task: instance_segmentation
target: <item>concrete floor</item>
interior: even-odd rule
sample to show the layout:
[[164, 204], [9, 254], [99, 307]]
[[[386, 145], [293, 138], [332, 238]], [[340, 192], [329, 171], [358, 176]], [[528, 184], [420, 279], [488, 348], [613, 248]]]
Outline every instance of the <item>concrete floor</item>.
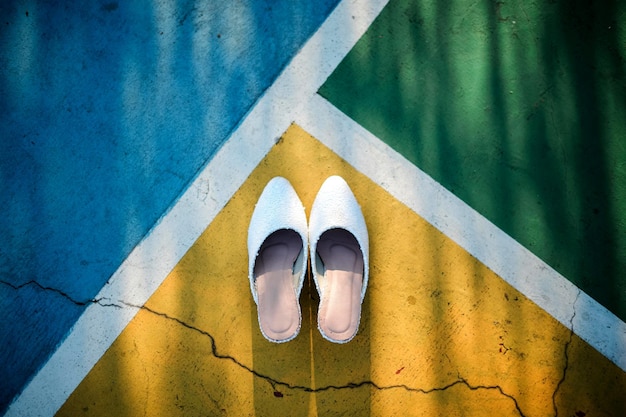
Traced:
[[[65, 403], [57, 415], [378, 415], [395, 416], [470, 415], [529, 416], [552, 415], [557, 409], [560, 415], [620, 415], [624, 410], [625, 373], [440, 232], [297, 126], [293, 126], [261, 163]], [[288, 175], [309, 214], [314, 196], [325, 178], [334, 173], [348, 178], [366, 217], [371, 241], [371, 280], [363, 307], [362, 327], [354, 340], [345, 345], [331, 344], [320, 336], [316, 325], [319, 297], [310, 281], [300, 298], [303, 314], [303, 328], [294, 342], [272, 344], [262, 337], [246, 277], [247, 250], [244, 239], [255, 202], [266, 182], [275, 175]]]
[[[528, 5], [524, 2], [451, 2], [445, 5], [403, 0], [319, 4], [258, 2], [219, 4], [171, 0], [149, 4], [105, 2], [84, 6], [12, 1], [0, 4], [0, 97], [0, 143], [1, 198], [6, 211], [0, 222], [0, 310], [6, 319], [0, 327], [0, 414], [24, 415], [626, 415], [626, 343], [624, 265], [625, 142], [624, 7], [610, 1], [601, 9], [570, 2]], [[319, 298], [310, 282], [302, 292], [303, 328], [296, 340], [282, 345], [268, 343], [260, 333], [246, 275], [245, 235], [254, 204], [267, 180], [279, 174], [293, 183], [308, 212], [321, 182], [334, 173], [345, 177], [361, 203], [370, 232], [371, 274], [359, 335], [346, 346], [326, 342], [315, 328]], [[323, 21], [325, 26], [303, 47]]]
[[10, 0], [0, 2], [0, 204], [3, 213], [0, 219], [0, 315], [11, 318], [0, 323], [0, 414], [50, 356], [92, 299], [131, 252], [227, 139], [228, 135], [335, 6], [334, 0], [313, 3], [258, 1], [243, 3], [171, 0], [144, 2], [97, 1], [88, 3]]

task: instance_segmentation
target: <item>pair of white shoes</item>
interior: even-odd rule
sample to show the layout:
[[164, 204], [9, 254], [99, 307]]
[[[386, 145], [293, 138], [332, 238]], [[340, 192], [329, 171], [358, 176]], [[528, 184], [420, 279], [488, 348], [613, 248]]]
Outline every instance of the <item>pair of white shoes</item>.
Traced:
[[265, 338], [274, 343], [286, 342], [296, 337], [300, 330], [302, 320], [299, 299], [305, 277], [310, 244], [311, 266], [316, 287], [320, 297], [318, 316], [318, 328], [324, 338], [334, 343], [347, 343], [357, 334], [361, 313], [361, 304], [367, 288], [369, 245], [366, 225], [359, 204], [346, 182], [340, 176], [331, 176], [324, 182], [313, 203], [308, 228], [304, 207], [289, 181], [281, 177], [274, 177], [265, 187], [255, 207], [250, 223], [248, 234], [249, 276], [251, 291], [257, 306], [260, 329]]

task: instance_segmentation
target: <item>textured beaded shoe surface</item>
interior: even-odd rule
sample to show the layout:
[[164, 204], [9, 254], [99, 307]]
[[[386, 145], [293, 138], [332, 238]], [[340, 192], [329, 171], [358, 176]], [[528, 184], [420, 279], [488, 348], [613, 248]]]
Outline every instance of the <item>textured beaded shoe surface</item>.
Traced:
[[361, 209], [354, 195], [345, 180], [337, 175], [327, 179], [320, 189], [313, 204], [309, 221], [309, 230], [310, 252], [313, 276], [320, 298], [318, 317], [318, 328], [324, 338], [334, 343], [345, 343], [351, 340], [358, 331], [361, 314], [361, 305], [367, 288], [369, 269], [368, 263], [369, 245], [367, 229]]

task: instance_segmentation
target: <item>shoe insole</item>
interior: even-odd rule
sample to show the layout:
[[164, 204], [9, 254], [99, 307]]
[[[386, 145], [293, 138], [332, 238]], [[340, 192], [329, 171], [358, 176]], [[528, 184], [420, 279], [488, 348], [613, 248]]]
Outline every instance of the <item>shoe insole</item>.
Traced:
[[290, 338], [299, 330], [300, 322], [300, 311], [297, 297], [294, 288], [294, 264], [302, 249], [302, 240], [298, 234], [292, 230], [283, 229], [272, 233], [265, 241], [261, 247], [254, 268], [254, 273], [258, 298], [258, 314], [260, 327], [268, 338], [278, 341], [282, 341]]
[[317, 252], [325, 268], [325, 285], [320, 303], [318, 318], [318, 323], [321, 330], [328, 338], [339, 342], [346, 341], [353, 337], [357, 332], [360, 318], [361, 300], [361, 293], [363, 282], [364, 261], [361, 250], [354, 236], [346, 230], [340, 229], [332, 229], [323, 233], [317, 244]]

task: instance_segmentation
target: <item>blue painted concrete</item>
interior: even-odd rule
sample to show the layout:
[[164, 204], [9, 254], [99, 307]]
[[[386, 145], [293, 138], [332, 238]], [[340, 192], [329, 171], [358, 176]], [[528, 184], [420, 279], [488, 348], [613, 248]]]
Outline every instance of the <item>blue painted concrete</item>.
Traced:
[[4, 1], [0, 5], [0, 237], [0, 315], [0, 414], [52, 352], [90, 301], [129, 253], [223, 143], [240, 120], [334, 7], [338, 0], [274, 2], [270, 0], [245, 2], [195, 1], [114, 2]]

